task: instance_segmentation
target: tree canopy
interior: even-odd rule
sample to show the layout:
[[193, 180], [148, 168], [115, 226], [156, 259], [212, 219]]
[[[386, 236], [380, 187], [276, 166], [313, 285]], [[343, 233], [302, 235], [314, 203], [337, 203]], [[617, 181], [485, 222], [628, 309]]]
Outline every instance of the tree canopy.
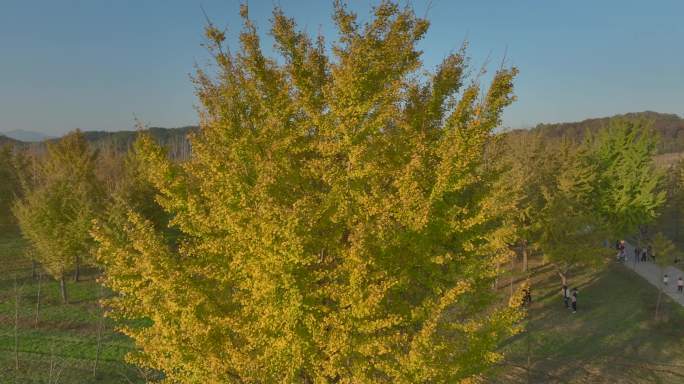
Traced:
[[19, 153], [16, 153], [10, 145], [5, 145], [0, 148], [0, 180], [3, 180], [0, 184], [0, 231], [13, 231], [16, 225], [14, 218], [11, 212], [11, 208], [15, 199], [21, 195], [21, 176], [27, 167], [27, 159]]
[[604, 242], [610, 238], [621, 238], [639, 233], [657, 217], [664, 202], [663, 173], [655, 167], [654, 160], [658, 139], [652, 130], [649, 122], [642, 120], [612, 119], [607, 126], [587, 136], [584, 142], [579, 143], [566, 138], [557, 139], [545, 138], [539, 133], [520, 134], [515, 131], [505, 137], [506, 148], [501, 159], [507, 170], [504, 175], [513, 206], [511, 227], [515, 229], [518, 244], [522, 244], [524, 259], [527, 245], [541, 250], [545, 259], [555, 264], [563, 280], [571, 267], [577, 265], [599, 265], [605, 258]]
[[643, 225], [651, 223], [657, 216], [660, 208], [665, 201], [665, 191], [661, 188], [664, 174], [655, 168], [653, 158], [656, 152], [657, 138], [647, 121], [613, 120], [608, 127], [590, 139], [586, 145], [590, 148], [589, 159], [598, 167], [597, 171], [599, 176], [597, 192], [593, 200], [595, 210], [607, 225], [611, 234], [617, 238], [633, 234]]
[[241, 11], [244, 22], [237, 53], [225, 47], [225, 33], [209, 24], [207, 34], [218, 72], [214, 76], [200, 69], [195, 79], [201, 106], [201, 130], [192, 137], [192, 157], [182, 165], [170, 161], [163, 150], [143, 137], [140, 154], [159, 204], [171, 218], [168, 225], [178, 232], [171, 235], [135, 209], [128, 209], [125, 222], [101, 222], [93, 232], [99, 244], [98, 255], [106, 270], [104, 283], [120, 294], [110, 301], [113, 316], [146, 321], [122, 327], [141, 349], [130, 357], [136, 364], [163, 371], [170, 382], [306, 382], [368, 383], [463, 382], [476, 378], [501, 357], [496, 351], [499, 342], [517, 331], [518, 304], [499, 305], [491, 288], [499, 264], [510, 256], [507, 246], [511, 233], [504, 227], [491, 189], [495, 174], [486, 172], [483, 155], [504, 107], [511, 103], [515, 68], [498, 69], [487, 89], [469, 78], [464, 50], [448, 55], [436, 71], [423, 76], [417, 43], [428, 29], [428, 22], [390, 2], [381, 2], [370, 21], [363, 24], [339, 2], [333, 16], [340, 35], [329, 57], [323, 38], [313, 38], [297, 30], [295, 23], [276, 8], [271, 31], [281, 60], [266, 57], [245, 5]]
[[46, 157], [37, 164], [35, 174], [31, 182], [26, 184], [22, 198], [15, 203], [14, 209], [22, 234], [29, 242], [34, 251], [36, 257], [46, 271], [55, 278], [61, 280], [63, 300], [68, 301], [64, 284], [65, 275], [76, 267], [80, 259], [86, 258], [90, 253], [92, 242], [89, 232], [101, 199], [101, 191], [95, 178], [95, 165], [96, 153], [90, 149], [86, 140], [78, 130], [65, 136], [57, 142], [49, 145]]

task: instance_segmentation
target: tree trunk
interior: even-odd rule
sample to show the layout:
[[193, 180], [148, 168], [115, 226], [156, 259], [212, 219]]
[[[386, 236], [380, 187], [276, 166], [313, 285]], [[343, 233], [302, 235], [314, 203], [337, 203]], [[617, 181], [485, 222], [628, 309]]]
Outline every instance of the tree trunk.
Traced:
[[14, 279], [15, 303], [14, 326], [14, 350], [15, 366], [15, 370], [19, 370], [18, 344], [18, 326], [19, 318], [18, 314], [19, 310], [19, 296], [20, 298], [19, 288], [17, 284], [17, 280], [16, 275]]
[[532, 370], [531, 355], [531, 350], [530, 329], [527, 329], [527, 338], [526, 336], [527, 346], [527, 383], [530, 384], [532, 383], [531, 370]]
[[658, 321], [659, 317], [659, 309], [664, 286], [663, 285], [663, 269], [661, 266], [660, 271], [661, 272], [659, 277], [660, 281], [660, 287], [657, 300], [655, 314], [655, 321]]
[[64, 275], [62, 275], [60, 279], [60, 288], [63, 304], [68, 304], [68, 300], [66, 283], [66, 279]]
[[[96, 378], [97, 376], [97, 369], [100, 355], [101, 347], [101, 340], [102, 332], [104, 324], [104, 314], [100, 313], [98, 320], [97, 331], [97, 343], [96, 354], [93, 369], [93, 377]], [[100, 285], [98, 289], [98, 302], [102, 297], [102, 285]]]
[[567, 271], [564, 272], [558, 271], [558, 274], [561, 279], [561, 285], [566, 286], [567, 284]]
[[[637, 243], [635, 247], [640, 249], [641, 248], [642, 238], [642, 232], [640, 227], [637, 234]], [[641, 255], [641, 249], [638, 254], [637, 253], [633, 261], [634, 268], [635, 266], [636, 268], [637, 259], [640, 259]]]
[[42, 272], [40, 272], [38, 277], [37, 298], [36, 303], [36, 307], [34, 323], [34, 327], [37, 327], [39, 318], [40, 305], [41, 299], [41, 290], [42, 276]]
[[658, 321], [659, 317], [659, 309], [661, 301], [662, 291], [663, 293], [662, 284], [661, 282], [661, 288], [660, 288], [657, 300], [655, 314], [655, 320]]
[[680, 219], [680, 214], [679, 209], [674, 209], [675, 216], [674, 225], [675, 233], [674, 237], [675, 241], [679, 242], [679, 234], [680, 232], [679, 228], [681, 217]]
[[497, 272], [493, 282], [494, 288], [493, 286], [495, 292], [496, 290], [497, 292], [499, 284], [498, 286], [498, 284], [500, 273], [500, 265], [497, 261], [496, 270]]
[[75, 259], [75, 267], [74, 276], [73, 278], [75, 282], [78, 282], [80, 277], [80, 256], [77, 255]]
[[513, 275], [514, 269], [514, 258], [511, 258], [510, 275], [510, 281], [509, 285], [510, 287], [510, 291], [509, 298], [512, 298], [513, 296], [513, 283], [514, 279]]
[[50, 345], [50, 369], [48, 379], [48, 383], [53, 383], [52, 379], [54, 374], [55, 368], [55, 362], [54, 345], [54, 341], [52, 341]]
[[522, 246], [522, 258], [523, 256], [522, 268], [523, 272], [527, 272], [528, 268], [528, 254], [527, 241], [523, 239]]

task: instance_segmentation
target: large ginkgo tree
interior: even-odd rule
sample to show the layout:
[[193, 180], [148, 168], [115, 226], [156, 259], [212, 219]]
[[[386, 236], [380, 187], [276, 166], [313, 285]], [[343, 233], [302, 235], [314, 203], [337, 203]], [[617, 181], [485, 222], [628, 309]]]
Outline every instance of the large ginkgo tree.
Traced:
[[518, 304], [498, 302], [492, 287], [498, 265], [508, 260], [512, 231], [501, 223], [501, 205], [492, 192], [496, 172], [487, 172], [486, 151], [504, 108], [511, 103], [515, 68], [498, 69], [484, 90], [477, 79], [469, 79], [463, 50], [448, 55], [434, 72], [424, 72], [416, 44], [426, 33], [429, 22], [415, 16], [412, 10], [387, 1], [375, 7], [373, 17], [363, 24], [344, 6], [336, 2], [334, 16], [339, 36], [330, 50], [322, 38], [312, 38], [297, 29], [294, 21], [275, 9], [271, 32], [279, 58], [266, 57], [246, 7], [241, 8], [244, 22], [237, 49], [228, 49], [224, 32], [209, 24], [206, 31], [217, 72], [199, 71], [196, 77], [202, 129], [192, 137], [192, 157], [182, 164], [173, 163], [147, 136], [138, 144], [141, 169], [156, 191], [156, 201], [168, 214], [167, 230], [138, 210], [128, 208], [125, 221], [100, 222], [93, 231], [99, 244], [98, 257], [105, 268], [105, 283], [119, 294], [109, 302], [112, 316], [138, 320], [121, 328], [134, 339], [140, 351], [130, 356], [131, 362], [161, 371], [169, 382], [196, 383], [438, 383], [473, 382], [502, 357], [496, 351], [500, 342], [517, 331]]

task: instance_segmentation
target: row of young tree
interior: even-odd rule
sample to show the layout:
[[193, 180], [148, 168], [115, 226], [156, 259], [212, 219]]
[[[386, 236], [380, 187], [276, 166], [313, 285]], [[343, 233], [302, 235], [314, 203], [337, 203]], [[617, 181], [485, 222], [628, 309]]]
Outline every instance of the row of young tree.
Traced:
[[595, 265], [605, 260], [605, 240], [633, 234], [654, 220], [664, 200], [662, 177], [653, 166], [655, 139], [646, 124], [622, 120], [582, 143], [544, 140], [529, 134], [495, 134], [503, 109], [513, 101], [514, 68], [499, 68], [486, 89], [469, 77], [465, 50], [450, 54], [430, 75], [414, 76], [422, 67], [417, 46], [429, 23], [391, 2], [382, 2], [366, 24], [337, 2], [334, 17], [340, 36], [330, 56], [323, 41], [297, 30], [295, 23], [276, 8], [271, 31], [280, 60], [265, 57], [246, 7], [241, 8], [244, 22], [237, 54], [225, 48], [225, 34], [210, 24], [206, 32], [218, 73], [199, 71], [195, 79], [201, 104], [201, 130], [191, 137], [192, 152], [188, 161], [175, 162], [144, 132], [125, 155], [92, 151], [81, 133], [75, 132], [50, 145], [46, 155], [31, 162], [7, 151], [8, 162], [20, 188], [12, 190], [13, 213], [39, 264], [61, 283], [63, 300], [67, 302], [67, 278], [86, 263], [102, 269], [101, 281], [115, 293], [106, 303], [110, 315], [123, 320], [121, 330], [135, 341], [140, 351], [129, 358], [136, 364], [163, 372], [170, 382], [254, 382], [359, 383], [474, 382], [502, 357], [498, 351], [502, 341], [517, 333], [524, 314], [517, 294], [507, 303], [491, 286], [518, 250], [526, 269], [530, 252], [541, 253], [565, 281], [575, 265]]
[[[503, 160], [508, 170], [503, 176], [505, 185], [511, 190], [509, 195], [515, 206], [513, 213], [518, 237], [516, 244], [523, 258], [523, 270], [527, 270], [527, 256], [532, 250], [542, 254], [545, 260], [556, 266], [562, 285], [566, 283], [568, 272], [576, 265], [598, 265], [606, 260], [603, 256], [616, 254], [607, 246], [607, 241], [634, 237], [640, 244], [647, 228], [659, 216], [666, 197], [665, 179], [666, 171], [655, 167], [654, 162], [658, 135], [650, 129], [650, 123], [646, 121], [614, 120], [596, 135], [590, 135], [581, 143], [560, 139], [542, 139], [539, 135], [519, 133], [505, 137]], [[680, 179], [675, 187], [681, 189], [684, 179]]]

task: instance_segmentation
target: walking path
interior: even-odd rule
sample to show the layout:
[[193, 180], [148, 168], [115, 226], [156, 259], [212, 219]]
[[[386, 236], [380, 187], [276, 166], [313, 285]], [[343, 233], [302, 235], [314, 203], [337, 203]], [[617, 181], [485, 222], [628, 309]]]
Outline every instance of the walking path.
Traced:
[[[653, 285], [660, 289], [662, 282], [662, 277], [660, 267], [651, 261], [644, 262], [638, 261], [635, 262], [634, 253], [634, 246], [628, 243], [625, 243], [625, 252], [626, 256], [624, 265], [628, 268], [631, 269], [641, 276]], [[669, 279], [668, 286], [664, 287], [663, 293], [665, 293], [676, 302], [683, 306], [684, 306], [684, 294], [677, 292], [677, 280], [681, 275], [684, 279], [684, 272], [677, 268], [669, 266], [663, 270], [668, 275]]]

